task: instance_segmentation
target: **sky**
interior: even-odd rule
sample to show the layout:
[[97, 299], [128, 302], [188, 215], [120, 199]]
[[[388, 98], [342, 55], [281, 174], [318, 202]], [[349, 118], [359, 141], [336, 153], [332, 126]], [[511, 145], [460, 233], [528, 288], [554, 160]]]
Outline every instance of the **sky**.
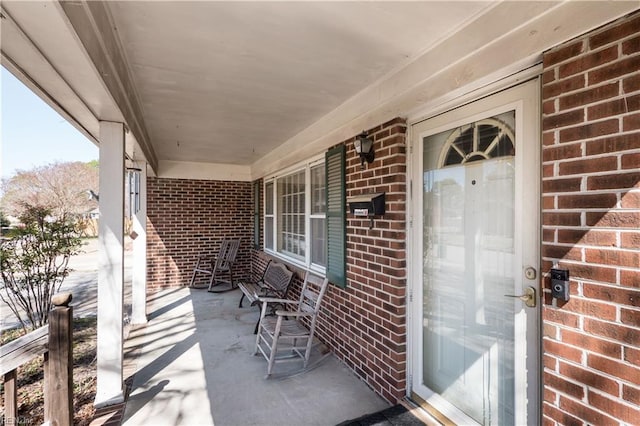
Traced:
[[1, 108], [0, 112], [1, 144], [1, 175], [3, 179], [13, 176], [17, 170], [28, 170], [55, 162], [81, 161], [86, 162], [98, 159], [98, 147], [90, 141], [9, 72], [2, 66], [0, 80]]

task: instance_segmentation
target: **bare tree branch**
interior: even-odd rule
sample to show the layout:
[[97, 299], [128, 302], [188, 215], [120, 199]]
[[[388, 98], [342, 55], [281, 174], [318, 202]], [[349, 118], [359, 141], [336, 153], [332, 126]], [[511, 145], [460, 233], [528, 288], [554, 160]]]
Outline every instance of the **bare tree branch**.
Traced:
[[65, 163], [54, 163], [26, 171], [18, 171], [13, 177], [3, 180], [2, 185], [3, 194], [0, 204], [4, 212], [17, 217], [25, 211], [25, 206], [39, 206], [49, 208], [53, 215], [59, 218], [64, 219], [72, 217], [77, 218], [97, 207], [96, 201], [91, 199], [87, 196], [87, 191], [98, 191], [98, 169], [94, 163], [67, 162]]

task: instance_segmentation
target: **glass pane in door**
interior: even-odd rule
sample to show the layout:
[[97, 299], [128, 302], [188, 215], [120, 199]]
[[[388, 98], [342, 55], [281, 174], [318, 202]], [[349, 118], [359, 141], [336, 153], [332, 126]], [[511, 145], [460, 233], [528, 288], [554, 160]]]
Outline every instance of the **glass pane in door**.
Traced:
[[481, 424], [514, 424], [514, 300], [503, 296], [514, 292], [514, 177], [515, 157], [513, 135], [514, 112], [453, 129], [424, 138], [423, 206], [423, 380], [425, 385]]

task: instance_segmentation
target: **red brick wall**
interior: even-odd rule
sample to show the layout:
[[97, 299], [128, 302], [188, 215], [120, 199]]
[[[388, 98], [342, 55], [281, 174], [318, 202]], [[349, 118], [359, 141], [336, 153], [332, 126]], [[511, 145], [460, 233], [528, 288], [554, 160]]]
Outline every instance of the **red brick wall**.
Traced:
[[334, 286], [328, 296], [328, 306], [332, 320], [323, 332], [325, 338], [336, 354], [376, 391], [389, 401], [396, 402], [406, 394], [406, 262], [406, 123], [403, 119], [396, 119], [367, 131], [374, 138], [375, 160], [363, 169], [353, 147], [353, 139], [345, 142], [347, 149], [346, 167], [347, 197], [368, 193], [386, 192], [386, 211], [384, 216], [375, 218], [373, 228], [369, 229], [370, 221], [347, 214], [347, 286], [344, 290]]
[[545, 278], [546, 303], [543, 308], [544, 424], [640, 424], [640, 69], [640, 14], [636, 14], [544, 53], [543, 98], [543, 230], [543, 271], [548, 271], [554, 263], [570, 271], [571, 300], [565, 304], [551, 302], [549, 278]]
[[[369, 130], [369, 135], [374, 138], [375, 160], [363, 169], [353, 149], [354, 138], [343, 142], [347, 148], [346, 169], [347, 197], [367, 193], [386, 192], [386, 212], [384, 216], [375, 218], [373, 228], [369, 230], [370, 220], [356, 219], [347, 213], [347, 286], [344, 290], [332, 284], [327, 293], [317, 331], [319, 338], [344, 362], [374, 390], [389, 401], [396, 402], [404, 397], [406, 390], [406, 253], [405, 249], [406, 169], [405, 139], [406, 125], [403, 119], [396, 119]], [[255, 273], [260, 272], [266, 263], [264, 254], [258, 252], [253, 255]], [[297, 297], [304, 272], [299, 270], [289, 297]]]
[[149, 178], [147, 188], [148, 193], [147, 210], [147, 288], [149, 292], [163, 288], [188, 285], [198, 256], [202, 254], [216, 255], [221, 239], [229, 238], [242, 239], [233, 277], [243, 278], [248, 276], [250, 265], [250, 251], [253, 244], [252, 186], [250, 182], [238, 182]]

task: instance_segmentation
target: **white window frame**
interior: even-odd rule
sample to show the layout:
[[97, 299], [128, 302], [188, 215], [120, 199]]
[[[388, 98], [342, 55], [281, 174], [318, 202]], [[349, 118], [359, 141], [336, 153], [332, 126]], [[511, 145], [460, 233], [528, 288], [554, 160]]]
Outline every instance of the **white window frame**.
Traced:
[[139, 212], [140, 208], [140, 177], [141, 169], [129, 168], [126, 171], [127, 175], [127, 179], [126, 183], [128, 194], [127, 193], [128, 198], [127, 213], [128, 218], [131, 219]]
[[[324, 218], [326, 227], [326, 210], [324, 214], [311, 214], [311, 169], [319, 165], [325, 165], [324, 153], [303, 162], [294, 165], [278, 172], [263, 179], [263, 221], [264, 225], [263, 234], [263, 250], [267, 253], [308, 270], [310, 270], [322, 275], [326, 274], [326, 266], [317, 264], [311, 262], [311, 218]], [[278, 179], [291, 175], [304, 169], [305, 183], [305, 251], [304, 260], [297, 257], [290, 256], [278, 249], [279, 210], [278, 203]], [[273, 214], [267, 214], [266, 206], [267, 202], [267, 192], [266, 188], [268, 184], [273, 184], [273, 193]], [[272, 218], [273, 227], [272, 232], [273, 238], [272, 245], [273, 249], [267, 247], [267, 217]], [[326, 250], [326, 237], [325, 239], [325, 252]]]

